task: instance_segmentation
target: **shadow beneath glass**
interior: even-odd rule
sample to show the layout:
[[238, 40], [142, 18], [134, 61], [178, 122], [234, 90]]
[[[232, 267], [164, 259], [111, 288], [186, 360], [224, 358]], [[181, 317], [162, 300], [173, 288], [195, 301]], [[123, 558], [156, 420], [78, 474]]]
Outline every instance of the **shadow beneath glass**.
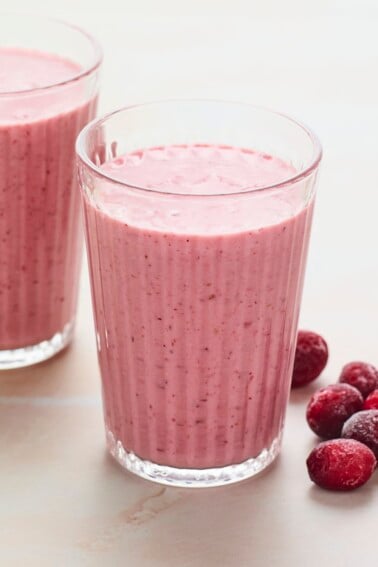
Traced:
[[326, 376], [322, 376], [318, 379], [305, 386], [297, 388], [292, 389], [290, 395], [289, 402], [296, 405], [299, 404], [303, 404], [305, 407], [313, 393], [322, 388], [332, 383], [330, 379]]

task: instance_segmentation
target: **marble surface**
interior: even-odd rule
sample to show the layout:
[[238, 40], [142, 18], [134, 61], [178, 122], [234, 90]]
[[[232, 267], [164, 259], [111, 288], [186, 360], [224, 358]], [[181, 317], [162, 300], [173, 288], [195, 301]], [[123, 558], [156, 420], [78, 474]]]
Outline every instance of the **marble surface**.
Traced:
[[[314, 386], [291, 395], [282, 455], [270, 469], [255, 479], [225, 488], [194, 491], [166, 488], [136, 478], [122, 471], [105, 453], [100, 393], [87, 273], [83, 270], [76, 340], [68, 350], [51, 361], [26, 369], [0, 373], [0, 562], [1, 566], [76, 567], [136, 566], [141, 567], [315, 567], [320, 566], [351, 567], [363, 561], [365, 567], [377, 566], [375, 532], [378, 500], [378, 475], [357, 492], [346, 494], [328, 493], [310, 485], [304, 460], [316, 441], [304, 421], [305, 404]], [[375, 1], [318, 0], [317, 4], [295, 0], [284, 2], [207, 0], [187, 2], [114, 0], [109, 6], [87, 0], [18, 1], [17, 7], [58, 16], [84, 26], [101, 39], [105, 53], [101, 112], [129, 103], [168, 97], [200, 96], [249, 101], [289, 112], [310, 124], [321, 138], [325, 150], [300, 325], [322, 332], [330, 344], [331, 358], [318, 385], [335, 381], [343, 363], [358, 358], [378, 364], [377, 337], [378, 294], [377, 223], [378, 190], [377, 157], [378, 128], [377, 29], [378, 7]]]

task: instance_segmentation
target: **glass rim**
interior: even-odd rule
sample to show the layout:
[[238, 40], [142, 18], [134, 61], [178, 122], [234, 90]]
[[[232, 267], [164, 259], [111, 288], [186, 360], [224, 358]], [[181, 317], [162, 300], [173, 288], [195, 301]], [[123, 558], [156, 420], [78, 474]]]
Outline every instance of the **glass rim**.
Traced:
[[[77, 138], [75, 147], [77, 155], [81, 162], [99, 177], [118, 185], [150, 194], [185, 197], [221, 197], [259, 193], [292, 185], [310, 176], [319, 166], [323, 153], [321, 144], [319, 139], [312, 129], [301, 122], [284, 113], [266, 107], [245, 102], [240, 102], [218, 99], [204, 99], [200, 98], [184, 99], [165, 99], [124, 106], [92, 120], [82, 129]], [[189, 103], [220, 104], [231, 106], [245, 107], [277, 116], [290, 122], [302, 130], [312, 142], [313, 152], [308, 164], [292, 175], [278, 182], [253, 188], [244, 187], [233, 192], [221, 193], [202, 193], [198, 194], [167, 191], [140, 186], [122, 180], [104, 171], [92, 161], [84, 147], [85, 141], [93, 130], [102, 125], [116, 115], [136, 109], [162, 105], [176, 104], [179, 103]]]
[[33, 14], [27, 14], [23, 13], [19, 14], [10, 12], [0, 12], [0, 15], [17, 18], [31, 18], [42, 23], [51, 24], [58, 24], [67, 29], [75, 31], [88, 40], [93, 49], [93, 60], [90, 65], [84, 67], [65, 80], [52, 83], [39, 87], [35, 87], [26, 89], [6, 91], [0, 91], [0, 97], [11, 97], [23, 96], [41, 92], [42, 93], [49, 90], [67, 85], [80, 80], [94, 73], [101, 65], [103, 58], [103, 51], [101, 46], [95, 37], [79, 26], [68, 22], [60, 18], [46, 17]]

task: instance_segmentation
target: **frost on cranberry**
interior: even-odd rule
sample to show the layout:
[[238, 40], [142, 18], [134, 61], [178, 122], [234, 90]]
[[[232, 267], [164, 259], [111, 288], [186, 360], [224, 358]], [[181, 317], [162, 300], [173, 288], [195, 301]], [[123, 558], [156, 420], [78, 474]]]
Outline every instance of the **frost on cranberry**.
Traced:
[[378, 389], [376, 389], [368, 395], [364, 402], [363, 410], [367, 410], [374, 409], [378, 410]]
[[365, 410], [353, 415], [344, 425], [342, 432], [342, 437], [359, 441], [369, 447], [378, 459], [378, 410]]
[[338, 381], [342, 383], [347, 383], [355, 387], [360, 391], [364, 398], [366, 398], [368, 394], [378, 387], [378, 370], [373, 365], [362, 362], [351, 362], [344, 366]]
[[309, 475], [312, 481], [320, 487], [331, 490], [346, 491], [355, 489], [366, 483], [369, 479], [374, 471], [376, 466], [376, 459], [373, 452], [363, 444], [357, 441], [348, 439], [337, 439], [320, 443], [317, 447], [312, 450], [306, 462]]
[[306, 413], [307, 421], [311, 429], [319, 436], [326, 439], [330, 439], [340, 437], [343, 425], [346, 420], [356, 412], [360, 411], [363, 406], [363, 398], [360, 392], [355, 388], [347, 384], [335, 384], [321, 389], [313, 394], [308, 404]]
[[298, 332], [292, 381], [292, 387], [299, 387], [307, 384], [317, 378], [325, 367], [328, 360], [328, 349], [327, 344], [321, 336], [313, 332], [307, 331], [300, 331]]

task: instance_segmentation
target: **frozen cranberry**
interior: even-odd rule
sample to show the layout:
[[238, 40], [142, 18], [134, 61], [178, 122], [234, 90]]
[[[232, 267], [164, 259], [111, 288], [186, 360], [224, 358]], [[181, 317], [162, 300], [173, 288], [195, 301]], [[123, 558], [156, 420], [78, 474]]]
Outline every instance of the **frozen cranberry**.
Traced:
[[365, 399], [368, 394], [378, 387], [378, 370], [373, 365], [362, 362], [351, 362], [343, 367], [341, 374], [338, 381], [342, 383], [347, 383], [358, 389], [362, 394]]
[[320, 487], [331, 490], [345, 491], [355, 489], [366, 483], [374, 471], [376, 466], [376, 459], [373, 452], [363, 444], [357, 441], [348, 439], [337, 439], [323, 442], [313, 449], [306, 462], [309, 475], [312, 481]]
[[378, 459], [378, 410], [366, 410], [359, 412], [348, 419], [345, 423], [342, 430], [342, 437], [344, 438], [353, 439], [365, 444], [367, 446], [372, 450]]
[[363, 404], [363, 398], [360, 392], [355, 388], [347, 384], [335, 384], [321, 389], [313, 394], [308, 404], [306, 413], [307, 421], [311, 429], [319, 436], [328, 439], [340, 437], [342, 428], [345, 421], [356, 412], [361, 411]]
[[313, 332], [307, 331], [298, 331], [292, 382], [292, 387], [299, 387], [307, 384], [317, 378], [325, 367], [328, 359], [328, 349], [327, 344], [321, 336]]
[[364, 402], [363, 410], [367, 410], [374, 409], [378, 410], [378, 389], [376, 389], [368, 395]]

